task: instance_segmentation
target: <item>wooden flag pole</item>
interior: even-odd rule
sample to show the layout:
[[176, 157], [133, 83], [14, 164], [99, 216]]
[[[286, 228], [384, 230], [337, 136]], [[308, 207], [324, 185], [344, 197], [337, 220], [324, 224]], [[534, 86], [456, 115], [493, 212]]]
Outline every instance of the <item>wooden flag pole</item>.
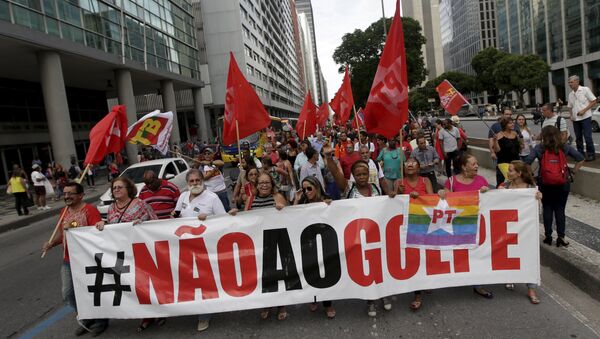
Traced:
[[306, 129], [306, 120], [302, 123], [304, 124], [303, 127], [303, 136], [302, 140], [305, 140], [306, 136], [305, 137]]
[[400, 153], [401, 151], [400, 158], [400, 180], [403, 180], [404, 172], [403, 174], [404, 168], [404, 158], [405, 154], [403, 148], [403, 128], [401, 127], [399, 132], [400, 142]]
[[[55, 237], [63, 221], [65, 215], [68, 208], [66, 207], [65, 207], [62, 212], [56, 225], [47, 243], [51, 243]], [[80, 184], [86, 174], [89, 170], [91, 164], [88, 164], [82, 172], [79, 178], [78, 178], [74, 180], [75, 182]], [[41, 257], [42, 258], [44, 258], [46, 254], [46, 251], [43, 251]]]
[[239, 126], [237, 118], [235, 122], [236, 126], [236, 133], [238, 149], [239, 164], [243, 163], [242, 162], [241, 147], [239, 132]]
[[357, 136], [359, 136], [360, 132], [360, 127], [358, 119], [357, 114], [355, 107], [355, 105], [353, 105], [353, 108], [355, 119], [356, 124], [357, 128]]

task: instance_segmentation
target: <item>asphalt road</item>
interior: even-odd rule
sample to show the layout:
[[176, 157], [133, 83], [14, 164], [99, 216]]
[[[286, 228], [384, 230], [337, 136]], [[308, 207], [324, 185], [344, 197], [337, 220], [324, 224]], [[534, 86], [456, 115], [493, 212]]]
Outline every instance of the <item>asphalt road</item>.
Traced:
[[[490, 126], [495, 122], [490, 120], [486, 120], [485, 123], [480, 120], [468, 120], [462, 119], [461, 124], [466, 131], [469, 137], [476, 138], [482, 138], [487, 139], [488, 135], [488, 128], [486, 125]], [[541, 125], [539, 124], [535, 125], [532, 120], [528, 120], [528, 127], [534, 134], [538, 135], [541, 131]], [[595, 145], [596, 153], [600, 153], [600, 133], [593, 133], [592, 135]], [[571, 121], [567, 119], [568, 126], [571, 134], [574, 138], [574, 133]], [[575, 142], [573, 142], [573, 146], [575, 146]]]
[[[307, 305], [289, 306], [289, 320], [280, 322], [272, 318], [266, 321], [259, 320], [258, 311], [254, 310], [217, 314], [211, 322], [211, 327], [202, 334], [217, 338], [263, 337], [268, 338], [324, 338], [342, 337], [355, 338], [377, 337], [414, 338], [598, 338], [600, 331], [600, 304], [547, 268], [542, 268], [542, 285], [538, 292], [543, 303], [532, 306], [525, 297], [526, 287], [520, 284], [512, 293], [499, 285], [491, 286], [497, 297], [491, 300], [486, 300], [473, 294], [470, 288], [466, 287], [437, 290], [424, 295], [424, 306], [416, 313], [409, 311], [410, 294], [393, 297], [394, 308], [388, 312], [381, 311], [375, 319], [365, 315], [365, 302], [360, 300], [336, 301], [337, 317], [333, 320], [327, 320], [322, 312], [309, 313]], [[72, 337], [76, 327], [75, 314], [62, 307], [60, 293], [60, 278], [61, 252], [57, 247], [43, 260], [39, 257], [41, 244], [48, 238], [56, 219], [47, 219], [18, 230], [0, 234], [0, 303], [4, 320], [0, 324], [0, 336], [31, 338], [33, 333], [42, 338], [57, 338]], [[170, 318], [163, 327], [151, 327], [143, 333], [144, 338], [197, 337], [196, 316]], [[113, 320], [103, 337], [113, 338], [135, 336], [138, 320]]]

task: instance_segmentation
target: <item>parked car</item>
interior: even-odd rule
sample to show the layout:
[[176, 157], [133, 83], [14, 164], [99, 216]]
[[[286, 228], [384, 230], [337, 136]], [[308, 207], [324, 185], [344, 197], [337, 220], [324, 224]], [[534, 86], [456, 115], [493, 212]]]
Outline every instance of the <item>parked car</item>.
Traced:
[[[181, 158], [165, 158], [138, 163], [130, 166], [121, 173], [118, 177], [126, 177], [130, 179], [135, 183], [138, 193], [144, 185], [143, 180], [143, 174], [148, 170], [153, 170], [160, 178], [171, 181], [174, 184], [182, 191], [187, 188], [186, 175], [190, 168], [187, 162]], [[109, 207], [113, 202], [109, 188], [100, 198], [100, 202], [97, 207], [100, 212], [102, 217], [105, 218]]]
[[594, 132], [600, 132], [600, 106], [597, 107], [597, 108], [593, 110], [592, 115], [592, 122], [591, 120], [592, 130]]

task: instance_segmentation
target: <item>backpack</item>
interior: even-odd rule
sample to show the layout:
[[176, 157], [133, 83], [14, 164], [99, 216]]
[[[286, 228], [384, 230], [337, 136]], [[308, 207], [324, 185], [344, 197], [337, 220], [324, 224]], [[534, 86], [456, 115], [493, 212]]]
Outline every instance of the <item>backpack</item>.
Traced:
[[564, 152], [561, 148], [558, 153], [551, 152], [550, 150], [545, 150], [540, 163], [540, 175], [541, 183], [545, 185], [563, 185], [567, 183], [569, 170], [567, 160]]
[[73, 179], [77, 178], [78, 173], [75, 167], [75, 165], [73, 165], [69, 168], [68, 173], [69, 179]]

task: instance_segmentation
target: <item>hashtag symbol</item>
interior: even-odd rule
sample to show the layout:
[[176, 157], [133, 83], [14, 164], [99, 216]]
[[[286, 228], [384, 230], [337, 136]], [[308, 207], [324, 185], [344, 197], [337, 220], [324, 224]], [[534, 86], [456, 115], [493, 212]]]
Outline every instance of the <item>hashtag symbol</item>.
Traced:
[[[120, 306], [123, 291], [131, 292], [131, 288], [130, 285], [121, 285], [121, 274], [130, 272], [130, 265], [123, 265], [124, 259], [124, 252], [122, 251], [117, 253], [117, 259], [114, 267], [102, 267], [102, 258], [104, 253], [96, 253], [95, 258], [96, 266], [86, 266], [86, 274], [95, 274], [95, 281], [94, 285], [88, 285], [88, 292], [93, 293], [94, 297], [94, 306], [101, 306], [101, 301], [100, 297], [103, 292], [114, 292], [113, 306]], [[104, 284], [104, 275], [106, 274], [112, 275], [114, 279], [114, 284]]]

